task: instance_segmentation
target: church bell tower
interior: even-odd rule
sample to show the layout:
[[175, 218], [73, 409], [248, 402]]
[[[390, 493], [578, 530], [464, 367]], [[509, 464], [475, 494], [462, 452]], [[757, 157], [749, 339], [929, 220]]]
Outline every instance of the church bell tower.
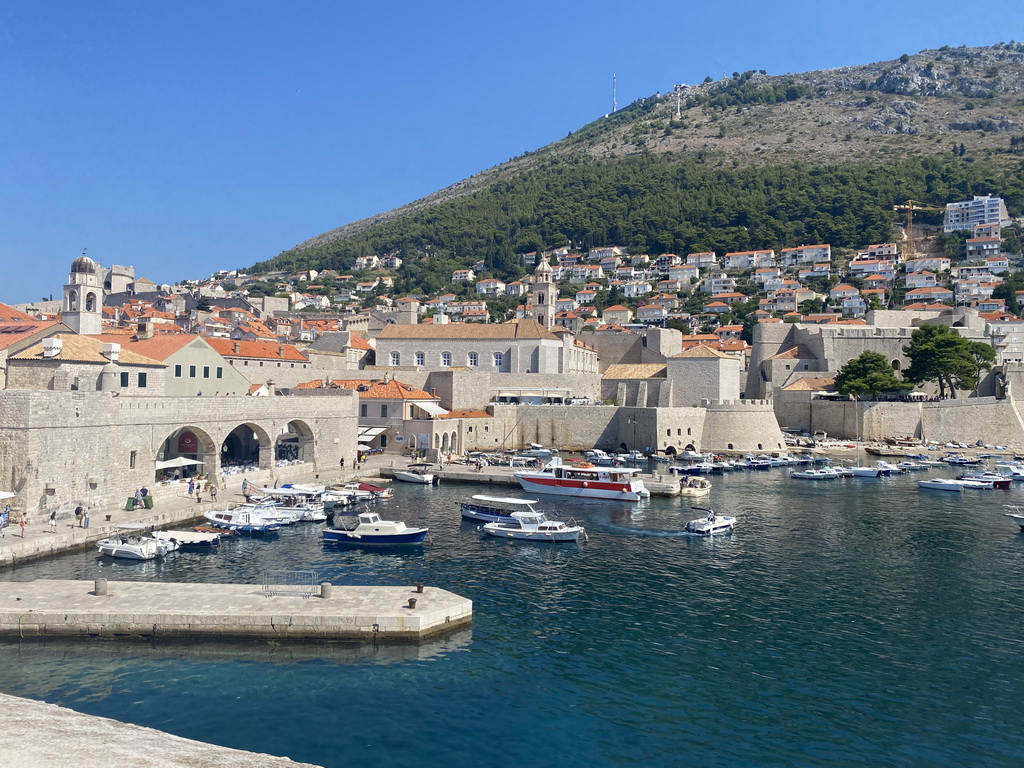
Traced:
[[64, 287], [64, 293], [61, 317], [64, 324], [77, 333], [85, 335], [99, 335], [102, 331], [102, 312], [104, 293], [100, 278], [98, 265], [91, 259], [84, 254], [71, 263], [69, 281]]

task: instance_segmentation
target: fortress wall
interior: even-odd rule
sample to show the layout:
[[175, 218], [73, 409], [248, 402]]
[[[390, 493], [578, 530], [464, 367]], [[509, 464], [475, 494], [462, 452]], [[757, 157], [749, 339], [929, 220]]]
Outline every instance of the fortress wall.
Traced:
[[568, 450], [581, 450], [596, 447], [606, 450], [617, 450], [619, 439], [618, 419], [620, 409], [613, 406], [581, 405], [561, 406], [529, 406], [495, 405], [494, 410], [494, 424], [491, 450], [522, 447], [532, 442]]
[[83, 501], [95, 505], [119, 505], [139, 487], [154, 485], [156, 461], [165, 440], [180, 427], [191, 427], [205, 444], [203, 472], [214, 473], [219, 469], [219, 451], [224, 440], [233, 429], [244, 424], [254, 425], [264, 434], [271, 457], [275, 441], [293, 420], [303, 423], [313, 435], [312, 456], [316, 467], [337, 465], [343, 453], [350, 462], [355, 457], [357, 400], [354, 394], [329, 398], [167, 397], [113, 397], [108, 393], [0, 391], [0, 488], [19, 494], [14, 508], [26, 509], [33, 514]]
[[706, 415], [701, 449], [715, 451], [737, 451], [748, 452], [785, 450], [785, 442], [770, 401], [740, 401], [733, 403], [711, 404], [706, 406]]

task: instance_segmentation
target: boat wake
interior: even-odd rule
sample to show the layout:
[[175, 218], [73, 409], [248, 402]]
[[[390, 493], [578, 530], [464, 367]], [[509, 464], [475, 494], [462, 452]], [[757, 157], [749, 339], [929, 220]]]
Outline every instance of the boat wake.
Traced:
[[683, 530], [675, 531], [663, 531], [633, 528], [611, 524], [607, 524], [601, 527], [605, 530], [615, 531], [631, 535], [660, 538], [688, 538], [694, 535]]

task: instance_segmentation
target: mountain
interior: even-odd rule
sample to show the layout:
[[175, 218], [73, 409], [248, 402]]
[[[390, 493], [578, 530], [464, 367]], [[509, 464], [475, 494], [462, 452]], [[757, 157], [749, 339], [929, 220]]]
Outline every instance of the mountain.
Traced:
[[318, 235], [253, 268], [254, 272], [308, 268], [349, 269], [357, 255], [398, 253], [407, 260], [400, 289], [437, 290], [444, 282], [442, 272], [484, 259], [496, 275], [513, 276], [522, 272], [515, 254], [565, 244], [582, 247], [625, 245], [652, 253], [782, 247], [820, 241], [851, 248], [892, 238], [893, 205], [912, 199], [932, 205], [988, 192], [1004, 197], [1013, 215], [1024, 209], [1024, 44], [1012, 43], [978, 48], [943, 48], [867, 65], [777, 76], [752, 71], [647, 97], [585, 126], [561, 140], [473, 176], [411, 204]]

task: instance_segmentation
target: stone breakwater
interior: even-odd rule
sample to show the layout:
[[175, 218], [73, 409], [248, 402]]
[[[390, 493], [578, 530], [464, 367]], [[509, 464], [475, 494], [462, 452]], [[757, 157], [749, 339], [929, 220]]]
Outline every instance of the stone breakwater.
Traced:
[[117, 765], [138, 768], [194, 768], [201, 765], [210, 768], [318, 768], [311, 764], [294, 762], [286, 757], [278, 757], [212, 745], [180, 737], [153, 729], [80, 713], [52, 704], [0, 694], [0, 705], [4, 712], [4, 726], [0, 731], [0, 760], [10, 768], [51, 768], [73, 764], [78, 768], [106, 768]]
[[418, 641], [472, 623], [472, 601], [439, 588], [414, 586], [318, 586], [313, 595], [269, 594], [258, 585], [100, 581], [47, 580], [8, 583], [0, 596], [0, 636], [24, 638], [72, 636], [187, 637], [223, 638], [228, 637], [337, 640], [375, 639]]

